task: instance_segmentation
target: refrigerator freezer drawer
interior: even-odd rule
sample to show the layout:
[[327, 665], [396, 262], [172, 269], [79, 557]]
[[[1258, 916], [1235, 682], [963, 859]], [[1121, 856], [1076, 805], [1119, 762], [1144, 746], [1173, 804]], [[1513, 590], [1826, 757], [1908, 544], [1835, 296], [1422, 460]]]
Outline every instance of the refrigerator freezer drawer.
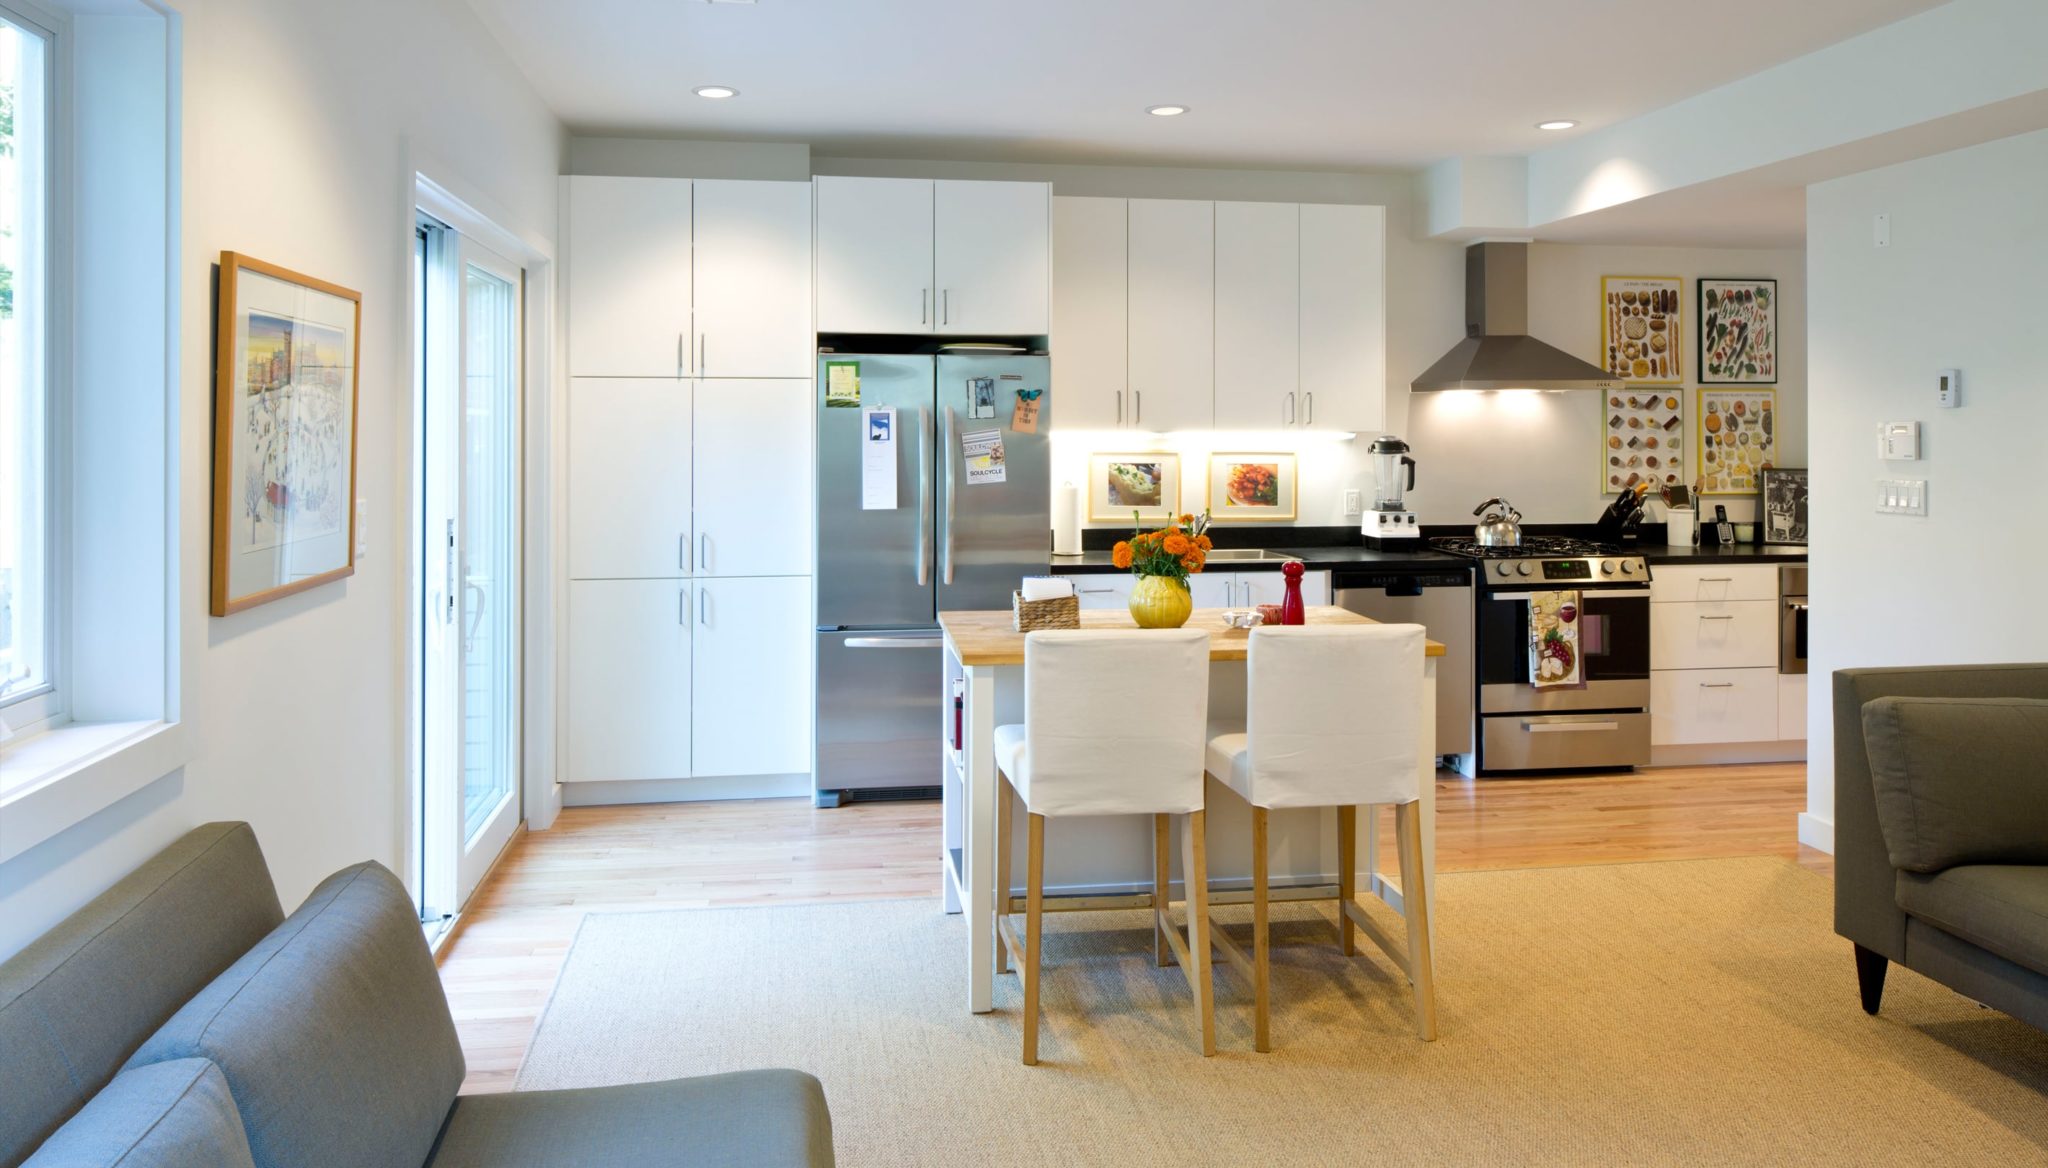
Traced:
[[819, 632], [816, 644], [816, 788], [821, 791], [902, 787], [936, 787], [942, 782], [942, 706], [943, 646], [938, 628], [911, 630]]

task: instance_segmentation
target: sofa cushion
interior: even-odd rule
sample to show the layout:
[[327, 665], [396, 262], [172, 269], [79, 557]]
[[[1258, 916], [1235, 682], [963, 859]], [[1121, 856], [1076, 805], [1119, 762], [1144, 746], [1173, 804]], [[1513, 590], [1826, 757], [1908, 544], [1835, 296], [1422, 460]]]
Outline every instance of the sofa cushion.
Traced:
[[222, 822], [196, 827], [0, 966], [0, 1156], [0, 1168], [18, 1165], [115, 1076], [131, 1053], [185, 1003], [279, 924], [284, 915], [255, 836], [246, 823]]
[[250, 1149], [232, 1095], [219, 1068], [204, 1059], [181, 1059], [122, 1071], [28, 1159], [24, 1168], [128, 1168], [253, 1168]]
[[2048, 737], [2048, 700], [2011, 698], [1922, 698], [1886, 697], [1867, 703], [1862, 712], [1877, 810], [1892, 866], [1926, 874], [1966, 864], [2048, 864]]
[[708, 1168], [826, 1168], [834, 1164], [830, 1123], [822, 1088], [814, 1077], [795, 1070], [747, 1071], [660, 1082], [581, 1089], [466, 1096], [459, 1100], [428, 1168], [553, 1168], [567, 1164]]
[[375, 862], [342, 869], [322, 883], [285, 922], [197, 995], [136, 1052], [129, 1065], [200, 1056], [219, 1064], [241, 1112], [258, 1168], [331, 1164], [363, 1168], [418, 1168], [427, 1155], [460, 1085], [465, 1067], [448, 1006], [415, 910], [397, 877]]
[[1900, 872], [1896, 892], [1899, 906], [1912, 916], [2039, 974], [2048, 975], [2048, 867], [2025, 865], [1968, 865], [1951, 868], [1934, 875]]

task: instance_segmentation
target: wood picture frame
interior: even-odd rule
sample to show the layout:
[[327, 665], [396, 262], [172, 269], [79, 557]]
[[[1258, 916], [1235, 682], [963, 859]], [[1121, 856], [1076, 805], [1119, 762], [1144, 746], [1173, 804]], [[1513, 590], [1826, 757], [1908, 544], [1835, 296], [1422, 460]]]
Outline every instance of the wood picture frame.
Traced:
[[1293, 522], [1298, 516], [1297, 456], [1292, 453], [1252, 452], [1216, 452], [1210, 455], [1206, 500], [1211, 515], [1216, 522]]
[[1773, 278], [1727, 278], [1707, 277], [1697, 279], [1699, 382], [1704, 385], [1775, 385], [1779, 382], [1778, 281]]
[[226, 250], [219, 260], [215, 368], [211, 614], [225, 616], [349, 576], [354, 570], [357, 453], [360, 379], [361, 295], [350, 288]]
[[1090, 523], [1129, 523], [1135, 510], [1142, 522], [1162, 521], [1165, 517], [1180, 513], [1182, 502], [1181, 460], [1177, 453], [1158, 451], [1095, 453], [1090, 456], [1087, 492], [1087, 518]]

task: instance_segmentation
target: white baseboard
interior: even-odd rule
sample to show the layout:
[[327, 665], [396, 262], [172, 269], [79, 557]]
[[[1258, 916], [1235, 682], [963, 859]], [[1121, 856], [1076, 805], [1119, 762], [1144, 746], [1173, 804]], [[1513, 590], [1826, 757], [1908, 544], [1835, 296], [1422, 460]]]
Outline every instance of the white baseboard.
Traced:
[[1819, 818], [1811, 813], [1803, 812], [1798, 816], [1797, 827], [1798, 839], [1802, 844], [1833, 855], [1835, 851], [1833, 820]]
[[1803, 761], [1807, 759], [1807, 744], [1803, 739], [1777, 742], [1731, 743], [1653, 746], [1651, 765], [1659, 767], [1674, 766], [1733, 765]]
[[561, 784], [562, 806], [569, 807], [793, 797], [811, 797], [814, 783], [809, 772], [780, 775], [726, 776], [659, 780], [578, 782]]

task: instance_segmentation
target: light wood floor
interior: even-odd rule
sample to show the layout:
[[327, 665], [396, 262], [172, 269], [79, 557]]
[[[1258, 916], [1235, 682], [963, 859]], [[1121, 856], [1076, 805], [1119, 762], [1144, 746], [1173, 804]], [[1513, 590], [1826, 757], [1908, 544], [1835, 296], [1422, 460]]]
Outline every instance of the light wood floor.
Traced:
[[[566, 809], [550, 831], [520, 835], [467, 908], [456, 936], [444, 947], [440, 965], [468, 1062], [467, 1093], [509, 1090], [579, 923], [586, 912], [937, 896], [938, 803], [878, 803], [815, 811], [805, 799]], [[1805, 766], [1789, 765], [1648, 769], [1637, 774], [1473, 782], [1449, 775], [1438, 788], [1438, 865], [1446, 871], [1777, 854], [1831, 873], [1831, 858], [1796, 843], [1796, 816], [1805, 806]]]

